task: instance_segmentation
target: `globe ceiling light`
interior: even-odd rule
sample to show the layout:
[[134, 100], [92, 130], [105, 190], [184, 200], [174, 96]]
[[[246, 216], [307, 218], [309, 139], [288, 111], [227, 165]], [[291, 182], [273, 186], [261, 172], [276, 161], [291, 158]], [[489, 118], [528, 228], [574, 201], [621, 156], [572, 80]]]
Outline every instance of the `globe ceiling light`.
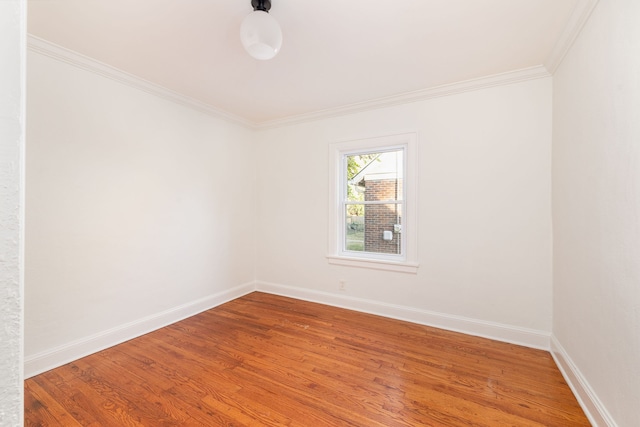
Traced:
[[252, 0], [251, 3], [254, 9], [242, 22], [240, 30], [241, 41], [246, 51], [253, 57], [260, 60], [267, 60], [272, 58], [279, 52], [282, 42], [282, 33], [278, 23], [268, 12], [271, 7], [271, 0]]

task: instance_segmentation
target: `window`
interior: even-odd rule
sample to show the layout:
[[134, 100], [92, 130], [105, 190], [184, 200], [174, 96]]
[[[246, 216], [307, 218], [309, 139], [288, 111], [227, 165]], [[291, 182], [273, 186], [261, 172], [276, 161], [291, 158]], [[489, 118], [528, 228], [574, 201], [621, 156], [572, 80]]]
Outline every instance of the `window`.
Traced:
[[401, 237], [404, 186], [403, 169], [404, 148], [395, 148], [388, 151], [362, 152], [343, 155], [341, 169], [341, 209], [344, 213], [344, 225], [342, 252], [366, 252], [372, 254], [386, 254], [400, 256], [405, 253]]
[[416, 134], [403, 134], [391, 136], [330, 144], [331, 201], [330, 211], [329, 262], [334, 264], [415, 273], [417, 269], [416, 209], [417, 203], [416, 180]]

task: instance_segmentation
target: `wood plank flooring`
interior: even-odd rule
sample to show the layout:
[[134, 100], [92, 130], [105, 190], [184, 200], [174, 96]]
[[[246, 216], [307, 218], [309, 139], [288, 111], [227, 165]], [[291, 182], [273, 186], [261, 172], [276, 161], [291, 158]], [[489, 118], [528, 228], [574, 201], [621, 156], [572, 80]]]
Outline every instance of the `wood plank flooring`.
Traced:
[[541, 351], [337, 308], [256, 292], [170, 326], [34, 377], [25, 381], [25, 426], [363, 426], [367, 427], [424, 426], [584, 426], [590, 425], [549, 354]]

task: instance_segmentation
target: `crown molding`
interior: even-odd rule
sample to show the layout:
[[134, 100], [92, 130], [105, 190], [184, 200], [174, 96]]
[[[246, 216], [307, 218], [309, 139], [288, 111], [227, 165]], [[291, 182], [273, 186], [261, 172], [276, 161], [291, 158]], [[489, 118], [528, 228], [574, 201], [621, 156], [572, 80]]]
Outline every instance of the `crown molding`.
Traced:
[[153, 95], [180, 105], [185, 106], [213, 117], [222, 119], [247, 128], [254, 129], [256, 124], [241, 117], [234, 115], [192, 98], [188, 97], [156, 84], [71, 50], [29, 34], [27, 41], [27, 49], [79, 68]]
[[269, 129], [350, 114], [376, 109], [452, 95], [487, 88], [552, 76], [543, 65], [531, 67], [469, 80], [439, 86], [371, 100], [299, 115], [291, 116], [286, 118], [267, 121], [256, 124], [257, 129]]
[[546, 69], [553, 75], [559, 66], [582, 30], [592, 13], [598, 3], [598, 0], [579, 0], [575, 7], [563, 32], [558, 39], [554, 47], [545, 62]]
[[[166, 88], [71, 50], [29, 34], [27, 46], [29, 50], [137, 89], [217, 118], [220, 118], [249, 129], [269, 129], [334, 117], [441, 97], [541, 78], [550, 77], [551, 73], [542, 65], [434, 87], [342, 106], [263, 122], [254, 122], [219, 109], [198, 100], [185, 96]], [[587, 0], [593, 2], [598, 0]]]

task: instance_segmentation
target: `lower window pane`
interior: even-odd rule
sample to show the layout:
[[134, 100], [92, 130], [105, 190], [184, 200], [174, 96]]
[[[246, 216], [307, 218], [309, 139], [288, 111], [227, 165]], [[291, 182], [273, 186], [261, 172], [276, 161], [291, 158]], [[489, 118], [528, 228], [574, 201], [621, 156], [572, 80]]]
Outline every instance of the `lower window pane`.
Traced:
[[370, 205], [358, 204], [351, 204], [346, 206], [345, 250], [352, 251], [387, 254], [401, 254], [402, 219], [401, 204], [374, 204]]

